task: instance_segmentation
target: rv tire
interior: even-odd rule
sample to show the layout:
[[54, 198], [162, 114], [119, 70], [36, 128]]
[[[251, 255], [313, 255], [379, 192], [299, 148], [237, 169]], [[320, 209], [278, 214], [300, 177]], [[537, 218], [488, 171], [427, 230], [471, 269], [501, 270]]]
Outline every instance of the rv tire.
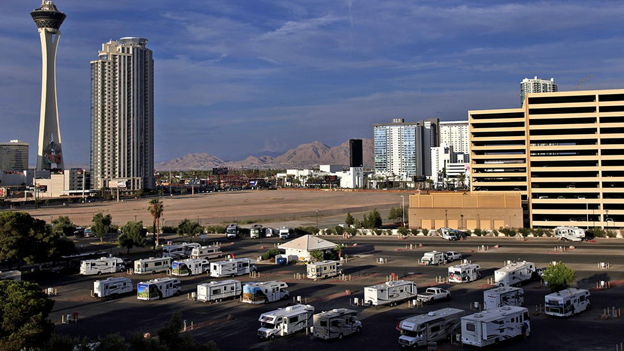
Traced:
[[343, 335], [341, 332], [338, 336], [338, 338], [340, 341], [343, 337]]
[[276, 339], [275, 338], [275, 335], [273, 335], [275, 334], [271, 335], [269, 339], [272, 340]]
[[102, 275], [102, 272], [100, 271], [99, 270], [97, 274], [99, 275]]
[[357, 334], [361, 333], [362, 329], [361, 327], [357, 327], [356, 329], [356, 333], [359, 333]]

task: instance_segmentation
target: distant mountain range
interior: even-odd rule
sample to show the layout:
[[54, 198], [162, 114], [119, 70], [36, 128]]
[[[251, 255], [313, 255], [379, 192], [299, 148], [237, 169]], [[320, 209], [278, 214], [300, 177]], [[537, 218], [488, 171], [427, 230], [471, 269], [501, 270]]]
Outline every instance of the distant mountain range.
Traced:
[[[215, 156], [205, 153], [193, 153], [168, 161], [161, 162], [155, 165], [156, 170], [164, 171], [173, 170], [207, 170], [217, 167], [256, 169], [276, 169], [317, 167], [322, 164], [341, 165], [349, 165], [349, 142], [347, 141], [340, 145], [335, 147], [330, 147], [318, 141], [300, 145], [294, 149], [289, 150], [283, 154], [275, 157], [269, 155], [261, 156], [249, 156], [243, 160], [239, 161], [225, 161]], [[371, 167], [374, 163], [374, 146], [372, 139], [362, 139], [363, 143], [363, 159], [365, 167]]]

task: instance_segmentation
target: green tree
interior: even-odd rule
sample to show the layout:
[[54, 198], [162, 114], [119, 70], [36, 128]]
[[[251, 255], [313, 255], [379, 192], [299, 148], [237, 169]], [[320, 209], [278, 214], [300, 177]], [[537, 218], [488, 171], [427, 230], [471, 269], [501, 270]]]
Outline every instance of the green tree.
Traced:
[[355, 219], [354, 218], [351, 214], [352, 213], [348, 213], [346, 219], [345, 218], [345, 223], [350, 226], [354, 224], [355, 223]]
[[118, 238], [118, 243], [119, 247], [123, 248], [127, 248], [127, 253], [129, 254], [131, 248], [135, 247], [141, 247], [145, 246], [146, 240], [145, 242], [147, 230], [143, 226], [143, 221], [135, 222], [130, 221], [125, 225], [121, 229], [122, 233]]
[[407, 236], [409, 233], [409, 229], [406, 227], [399, 227], [398, 229], [398, 233], [402, 236]]
[[555, 264], [550, 264], [548, 268], [544, 270], [542, 278], [547, 282], [552, 292], [559, 291], [568, 287], [574, 281], [575, 277], [575, 271], [568, 267], [562, 262], [558, 262]]
[[100, 241], [103, 242], [104, 237], [109, 233], [111, 228], [112, 218], [110, 214], [104, 215], [100, 211], [100, 213], [95, 214], [92, 220], [92, 224], [91, 228], [92, 232], [96, 237], [100, 238]]
[[198, 222], [187, 220], [189, 219], [185, 219], [178, 225], [177, 230], [177, 234], [181, 236], [188, 236], [191, 240], [192, 241], [192, 238], [203, 232], [203, 228]]
[[164, 205], [162, 201], [158, 198], [153, 198], [149, 203], [148, 209], [150, 213], [153, 217], [153, 225], [156, 229], [155, 233], [156, 239], [154, 242], [154, 247], [159, 244], [160, 224], [160, 219], [164, 211]]
[[322, 251], [318, 250], [314, 250], [310, 252], [310, 254], [314, 261], [322, 261], [324, 258], [324, 254]]
[[370, 217], [373, 225], [373, 228], [377, 228], [381, 226], [382, 226], [383, 222], [382, 218], [380, 214], [377, 210], [378, 209], [374, 209], [371, 213], [369, 217]]
[[74, 231], [76, 227], [67, 216], [60, 216], [52, 221], [52, 233], [68, 236], [74, 235]]
[[392, 207], [389, 212], [388, 219], [391, 221], [395, 220], [398, 217], [396, 209], [393, 207]]

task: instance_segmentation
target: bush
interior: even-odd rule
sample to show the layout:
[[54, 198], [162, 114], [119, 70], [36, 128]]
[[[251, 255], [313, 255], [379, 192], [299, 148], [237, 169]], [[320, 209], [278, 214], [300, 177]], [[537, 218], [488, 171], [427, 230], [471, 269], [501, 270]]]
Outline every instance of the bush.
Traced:
[[266, 251], [266, 252], [261, 255], [262, 260], [269, 260], [273, 258], [281, 253], [279, 249], [273, 248]]
[[477, 228], [473, 230], [473, 234], [476, 236], [480, 236], [484, 235], [484, 231], [479, 228]]
[[161, 227], [162, 233], [176, 233], [177, 231], [177, 227], [171, 226], [163, 226]]
[[509, 237], [510, 236], [515, 236], [517, 234], [515, 229], [511, 228], [500, 228], [499, 231], [504, 234], [504, 235]]
[[532, 230], [533, 234], [533, 235], [537, 237], [541, 237], [545, 236], [548, 237], [552, 236], [552, 232], [550, 229], [544, 228], [536, 228]]
[[604, 232], [606, 232], [606, 236], [610, 238], [615, 238], [617, 235], [615, 231], [611, 229], [608, 229]]
[[420, 231], [422, 231], [423, 235], [427, 236], [429, 233], [429, 229], [425, 228], [424, 228]]
[[349, 227], [350, 228], [346, 228], [343, 230], [349, 234], [349, 235], [353, 236], [357, 234], [357, 229]]
[[316, 227], [314, 226], [308, 226], [306, 227], [299, 227], [295, 228], [295, 233], [298, 235], [312, 235], [318, 232]]
[[205, 232], [208, 233], [221, 234], [225, 234], [226, 232], [226, 227], [224, 226], [214, 225], [216, 226], [206, 226], [205, 228]]
[[492, 229], [492, 233], [494, 236], [498, 236], [499, 234], [499, 230], [498, 232], [495, 228], [493, 231]]
[[550, 264], [548, 268], [544, 270], [543, 280], [547, 282], [552, 292], [559, 291], [568, 287], [574, 281], [575, 277], [575, 271], [566, 266], [563, 262], [558, 262], [555, 264]]
[[524, 237], [527, 237], [531, 232], [532, 231], [528, 228], [522, 228], [518, 230], [519, 234], [520, 234]]
[[403, 236], [407, 236], [409, 233], [409, 229], [406, 227], [402, 227], [398, 228], [398, 233]]
[[594, 227], [594, 228], [589, 229], [587, 232], [591, 234], [593, 237], [602, 238], [606, 237], [607, 235], [607, 234], [604, 229]]

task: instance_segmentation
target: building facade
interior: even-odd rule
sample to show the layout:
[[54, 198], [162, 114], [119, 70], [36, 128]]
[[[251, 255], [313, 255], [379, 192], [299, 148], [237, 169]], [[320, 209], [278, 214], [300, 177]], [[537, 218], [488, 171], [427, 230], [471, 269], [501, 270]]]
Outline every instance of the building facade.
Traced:
[[440, 145], [443, 143], [452, 146], [455, 153], [461, 153], [468, 154], [470, 145], [469, 140], [469, 125], [467, 120], [465, 121], [440, 121]]
[[18, 140], [12, 140], [7, 143], [0, 143], [0, 171], [10, 171], [21, 172], [28, 169], [28, 163], [29, 159], [28, 155], [29, 149], [29, 144]]
[[110, 187], [120, 187], [128, 190], [151, 189], [155, 186], [154, 172], [154, 63], [151, 50], [146, 47], [147, 39], [130, 37], [104, 43], [97, 60], [91, 62], [91, 157], [92, 185], [94, 189]]
[[521, 86], [521, 104], [523, 107], [527, 94], [532, 93], [539, 93], [558, 92], [558, 87], [553, 78], [550, 79], [550, 80], [538, 78], [536, 75], [533, 79], [528, 78], [524, 78], [520, 84]]

